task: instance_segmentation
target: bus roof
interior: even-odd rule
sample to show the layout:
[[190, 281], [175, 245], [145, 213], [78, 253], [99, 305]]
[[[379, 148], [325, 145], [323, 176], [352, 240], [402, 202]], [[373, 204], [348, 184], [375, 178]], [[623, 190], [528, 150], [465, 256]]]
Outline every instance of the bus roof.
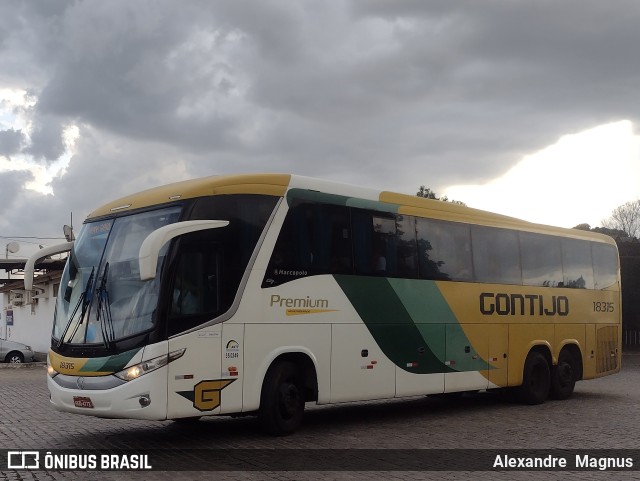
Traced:
[[254, 174], [247, 175], [212, 176], [168, 184], [123, 197], [100, 207], [89, 214], [88, 219], [110, 215], [119, 212], [164, 204], [178, 200], [215, 195], [244, 193], [283, 196], [290, 183], [291, 175], [283, 174]]
[[212, 176], [169, 184], [147, 190], [121, 198], [100, 207], [89, 214], [87, 220], [126, 211], [164, 204], [178, 200], [205, 196], [231, 194], [262, 194], [282, 197], [291, 189], [315, 192], [320, 197], [325, 193], [337, 198], [341, 198], [346, 205], [365, 206], [375, 209], [377, 205], [384, 206], [382, 210], [401, 214], [519, 230], [595, 241], [615, 245], [615, 241], [609, 236], [592, 232], [537, 224], [511, 217], [453, 203], [361, 187], [308, 177], [286, 174], [243, 174], [239, 175]]

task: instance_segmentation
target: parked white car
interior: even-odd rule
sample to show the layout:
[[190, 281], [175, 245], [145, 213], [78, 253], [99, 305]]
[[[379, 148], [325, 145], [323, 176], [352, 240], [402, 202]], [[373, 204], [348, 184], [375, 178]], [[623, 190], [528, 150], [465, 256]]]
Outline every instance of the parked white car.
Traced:
[[0, 339], [0, 362], [14, 363], [33, 362], [35, 354], [30, 346], [20, 343], [8, 340]]

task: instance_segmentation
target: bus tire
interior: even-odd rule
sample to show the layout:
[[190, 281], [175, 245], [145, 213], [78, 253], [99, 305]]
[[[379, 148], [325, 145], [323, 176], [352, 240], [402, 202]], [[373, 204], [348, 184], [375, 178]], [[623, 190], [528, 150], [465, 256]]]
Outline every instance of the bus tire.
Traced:
[[531, 351], [528, 355], [525, 362], [523, 374], [523, 383], [518, 390], [518, 398], [521, 403], [531, 405], [543, 404], [549, 395], [551, 381], [551, 377], [549, 365], [544, 355], [537, 351]]
[[557, 366], [552, 367], [551, 376], [551, 396], [553, 399], [562, 400], [569, 398], [573, 393], [576, 381], [576, 370], [574, 358], [569, 351], [563, 350], [559, 356]]
[[305, 406], [303, 382], [300, 373], [295, 364], [287, 361], [276, 361], [268, 370], [262, 389], [260, 406], [258, 414], [258, 419], [263, 430], [270, 435], [281, 436], [290, 434], [297, 430], [301, 425]]

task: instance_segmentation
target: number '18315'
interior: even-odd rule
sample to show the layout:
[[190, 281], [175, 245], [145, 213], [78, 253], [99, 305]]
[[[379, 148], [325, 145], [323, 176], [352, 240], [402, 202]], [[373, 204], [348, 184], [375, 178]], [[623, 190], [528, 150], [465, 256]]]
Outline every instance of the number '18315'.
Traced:
[[612, 302], [593, 302], [593, 308], [594, 312], [597, 312], [610, 313], [614, 312], [614, 303]]

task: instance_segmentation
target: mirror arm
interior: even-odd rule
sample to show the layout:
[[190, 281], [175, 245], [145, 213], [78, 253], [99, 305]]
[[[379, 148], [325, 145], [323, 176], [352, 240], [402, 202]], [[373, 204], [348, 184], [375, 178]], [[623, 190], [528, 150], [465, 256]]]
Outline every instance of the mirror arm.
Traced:
[[36, 262], [44, 258], [52, 255], [70, 251], [73, 246], [74, 242], [67, 242], [65, 243], [59, 244], [41, 249], [31, 256], [26, 262], [24, 270], [24, 282], [25, 290], [31, 291], [33, 287], [34, 271]]
[[144, 281], [155, 278], [159, 253], [162, 247], [173, 238], [186, 234], [199, 231], [213, 229], [227, 226], [230, 222], [219, 220], [194, 220], [180, 222], [167, 225], [153, 231], [146, 237], [141, 246], [139, 252], [139, 261], [140, 279]]

